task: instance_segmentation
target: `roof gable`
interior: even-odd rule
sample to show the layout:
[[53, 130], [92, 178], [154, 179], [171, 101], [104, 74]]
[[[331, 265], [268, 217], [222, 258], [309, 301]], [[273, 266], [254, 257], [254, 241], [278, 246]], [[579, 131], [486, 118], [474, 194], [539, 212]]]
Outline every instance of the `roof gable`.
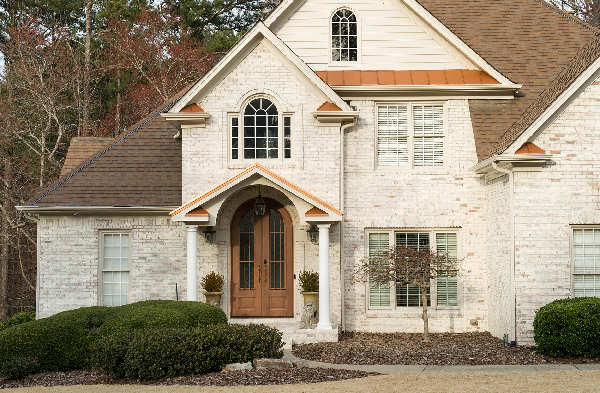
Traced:
[[329, 101], [334, 103], [344, 111], [352, 112], [352, 108], [342, 99], [293, 52], [261, 22], [259, 22], [206, 74], [170, 109], [169, 113], [178, 113], [187, 106], [198, 102], [226, 77], [252, 50], [262, 43], [272, 52], [281, 59], [283, 64], [294, 70], [296, 75], [300, 75], [300, 79], [318, 96], [324, 101]]

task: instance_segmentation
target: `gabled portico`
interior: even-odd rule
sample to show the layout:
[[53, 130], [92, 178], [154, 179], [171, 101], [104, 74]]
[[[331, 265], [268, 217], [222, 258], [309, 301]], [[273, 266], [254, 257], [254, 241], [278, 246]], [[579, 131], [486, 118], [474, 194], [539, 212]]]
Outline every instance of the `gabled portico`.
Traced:
[[[329, 230], [331, 225], [341, 221], [343, 213], [339, 210], [270, 170], [257, 163], [202, 195], [171, 212], [172, 220], [185, 223], [187, 230], [187, 299], [198, 301], [197, 266], [197, 237], [198, 227], [214, 227], [223, 220], [231, 222], [231, 237], [221, 236], [225, 241], [230, 240], [229, 264], [238, 263], [229, 272], [231, 300], [227, 311], [230, 316], [294, 316], [294, 310], [285, 311], [286, 304], [294, 304], [285, 296], [297, 296], [293, 290], [293, 240], [292, 228], [301, 226], [316, 225], [319, 232], [319, 245], [318, 250], [320, 279], [319, 292], [320, 316], [317, 329], [332, 329], [330, 313], [330, 288], [329, 259], [330, 245]], [[267, 314], [257, 315], [254, 302], [261, 302], [252, 297], [242, 296], [259, 290], [262, 286], [266, 286], [262, 291], [271, 308], [262, 306]], [[271, 214], [270, 223], [253, 211], [259, 198], [267, 205], [267, 215]], [[240, 249], [244, 247], [244, 233], [251, 233], [253, 244], [246, 244], [249, 252], [240, 251], [246, 257], [239, 259]], [[281, 243], [275, 243], [281, 250], [280, 254], [270, 242], [276, 236], [281, 236]], [[286, 200], [287, 208], [275, 197], [268, 195], [280, 195]], [[258, 189], [258, 196], [250, 195], [250, 189]], [[290, 290], [289, 295], [283, 296], [284, 290]], [[295, 210], [293, 215], [289, 215], [288, 209]], [[266, 239], [261, 244], [255, 239]], [[276, 270], [281, 277], [274, 277]], [[232, 203], [232, 198], [241, 201]], [[260, 263], [263, 258], [265, 267]], [[273, 229], [280, 224], [280, 229]], [[292, 220], [298, 221], [292, 225]]]

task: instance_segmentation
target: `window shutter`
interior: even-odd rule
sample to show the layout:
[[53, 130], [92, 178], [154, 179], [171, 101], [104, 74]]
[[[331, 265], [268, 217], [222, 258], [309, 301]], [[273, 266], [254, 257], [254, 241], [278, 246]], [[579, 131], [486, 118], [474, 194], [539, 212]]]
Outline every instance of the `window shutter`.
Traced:
[[[458, 306], [458, 290], [456, 272], [446, 271], [448, 272], [440, 272], [436, 279], [437, 291], [437, 306]], [[436, 248], [438, 253], [446, 254], [448, 258], [456, 260], [457, 258], [457, 237], [456, 233], [436, 233]]]
[[427, 106], [422, 105], [418, 106], [413, 106], [414, 139], [414, 166], [436, 166], [443, 165], [443, 106], [439, 105], [433, 106]]
[[377, 142], [378, 160], [378, 165], [383, 166], [405, 166], [409, 165], [408, 139], [408, 106], [401, 106], [392, 105], [388, 106], [378, 106], [378, 138]]
[[[389, 284], [380, 285], [375, 283], [369, 283], [369, 305], [372, 307], [386, 307], [390, 306], [390, 288]], [[369, 233], [369, 258], [377, 257], [382, 252], [388, 250], [389, 244], [389, 233]]]

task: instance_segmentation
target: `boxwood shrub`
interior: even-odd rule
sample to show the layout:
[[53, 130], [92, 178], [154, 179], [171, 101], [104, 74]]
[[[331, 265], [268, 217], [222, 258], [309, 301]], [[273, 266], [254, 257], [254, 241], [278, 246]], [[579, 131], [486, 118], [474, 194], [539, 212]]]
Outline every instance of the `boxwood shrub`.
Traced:
[[245, 362], [262, 357], [279, 358], [283, 357], [281, 334], [278, 330], [261, 325], [215, 325], [189, 330], [167, 328], [157, 329], [145, 329], [128, 332], [118, 332], [100, 339], [92, 345], [92, 367], [115, 378], [150, 379], [188, 375], [221, 370], [227, 363]]
[[29, 312], [24, 312], [16, 314], [4, 322], [5, 323], [0, 324], [0, 331], [12, 326], [28, 322], [35, 320], [35, 311], [31, 311]]
[[593, 357], [600, 356], [600, 298], [588, 297], [563, 299], [551, 302], [538, 310], [533, 324], [534, 328], [534, 336], [538, 353], [554, 356], [576, 356]]
[[90, 345], [100, 337], [117, 332], [130, 332], [138, 329], [166, 327], [188, 329], [219, 323], [228, 323], [224, 312], [218, 307], [198, 302], [146, 301], [118, 307], [88, 307], [59, 313], [50, 317], [12, 326], [0, 332], [0, 365], [16, 358], [36, 358], [39, 366], [37, 371], [62, 371], [74, 369], [83, 369], [89, 367], [90, 353]]

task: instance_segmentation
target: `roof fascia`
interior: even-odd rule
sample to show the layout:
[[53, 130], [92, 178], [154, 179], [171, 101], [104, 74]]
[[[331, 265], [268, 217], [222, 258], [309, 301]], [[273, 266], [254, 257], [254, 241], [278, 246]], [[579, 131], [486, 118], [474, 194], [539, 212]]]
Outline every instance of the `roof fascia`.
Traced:
[[493, 169], [492, 163], [499, 163], [510, 164], [513, 166], [518, 164], [525, 166], [538, 166], [552, 159], [553, 155], [551, 154], [521, 154], [517, 155], [513, 154], [502, 154], [493, 156], [485, 160], [470, 168], [469, 170], [479, 174], [484, 174], [492, 171]]
[[332, 86], [333, 90], [345, 99], [349, 96], [356, 97], [368, 97], [380, 95], [383, 96], [390, 95], [394, 96], [403, 95], [413, 97], [417, 94], [425, 96], [453, 96], [465, 98], [478, 99], [484, 98], [491, 99], [514, 99], [514, 92], [523, 86], [519, 84], [502, 85], [498, 84], [485, 84], [483, 85], [384, 85], [362, 86]]
[[425, 8], [415, 0], [398, 0], [404, 2], [407, 6], [447, 40], [460, 52], [488, 74], [504, 85], [513, 85], [513, 82], [498, 71], [471, 48], [455, 34], [443, 24]]
[[509, 154], [514, 154], [525, 142], [534, 142], [540, 134], [550, 126], [581, 94], [586, 89], [597, 79], [600, 77], [600, 57], [599, 57], [564, 90], [526, 130], [505, 149], [504, 153]]
[[127, 207], [111, 206], [16, 206], [16, 209], [23, 212], [33, 214], [67, 214], [71, 215], [86, 214], [84, 215], [97, 214], [109, 215], [112, 214], [130, 214], [134, 213], [147, 214], [153, 214], [166, 215], [176, 207], [170, 206], [131, 206]]
[[[220, 188], [216, 191], [208, 195], [201, 199], [193, 201], [194, 202], [181, 211], [179, 206], [169, 213], [174, 221], [189, 221], [189, 217], [185, 217], [185, 214], [207, 203], [225, 193], [251, 177], [257, 174], [307, 203], [320, 209], [328, 213], [328, 218], [323, 220], [330, 221], [337, 221], [341, 220], [342, 215], [317, 201], [310, 198], [264, 171], [259, 167], [254, 167], [252, 170], [248, 171], [242, 176], [237, 177], [234, 181], [229, 181], [226, 186]], [[336, 216], [338, 219], [331, 219]], [[176, 210], [180, 210], [176, 214]]]
[[264, 20], [264, 24], [270, 29], [274, 31], [279, 31], [279, 30], [291, 16], [294, 12], [300, 8], [307, 0], [283, 0], [280, 4], [274, 11], [270, 13], [266, 19]]
[[344, 110], [351, 111], [353, 110], [323, 81], [286, 45], [261, 22], [258, 22], [256, 26], [252, 29], [206, 74], [168, 111], [171, 113], [177, 113], [187, 105], [194, 100], [209, 86], [218, 83], [219, 79], [234, 63], [236, 65], [244, 59], [247, 54], [259, 44], [262, 39], [266, 39], [269, 43], [281, 53], [288, 63], [293, 65], [297, 69], [327, 98]]

